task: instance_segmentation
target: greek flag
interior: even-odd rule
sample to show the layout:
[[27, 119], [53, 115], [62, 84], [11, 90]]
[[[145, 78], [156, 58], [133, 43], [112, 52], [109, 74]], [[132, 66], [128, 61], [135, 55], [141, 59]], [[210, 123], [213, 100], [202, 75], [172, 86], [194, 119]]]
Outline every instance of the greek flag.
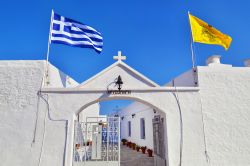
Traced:
[[96, 52], [101, 53], [103, 45], [103, 39], [100, 32], [97, 31], [93, 28], [89, 26], [65, 17], [55, 13], [53, 13], [51, 25], [51, 37], [50, 41], [53, 43], [65, 44], [67, 45], [86, 48], [91, 48], [95, 50]]

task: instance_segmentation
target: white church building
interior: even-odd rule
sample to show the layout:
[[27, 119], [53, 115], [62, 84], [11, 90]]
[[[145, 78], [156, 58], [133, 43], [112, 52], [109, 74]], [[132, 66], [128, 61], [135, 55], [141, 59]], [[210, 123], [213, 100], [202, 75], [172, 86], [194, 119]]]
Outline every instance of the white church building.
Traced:
[[[139, 145], [154, 149], [154, 166], [250, 166], [250, 59], [244, 62], [245, 67], [238, 67], [220, 62], [220, 56], [212, 56], [206, 60], [207, 66], [198, 66], [187, 71], [163, 86], [159, 85], [123, 62], [125, 58], [119, 54], [113, 64], [82, 83], [78, 83], [49, 63], [48, 75], [45, 74], [46, 68], [46, 61], [41, 60], [25, 61], [0, 61], [0, 166], [115, 166], [122, 166], [120, 159], [121, 148], [120, 139], [125, 138]], [[134, 102], [119, 112], [117, 117], [101, 117], [99, 112], [100, 108], [99, 103], [108, 100], [133, 100]]]
[[139, 146], [147, 146], [148, 149], [154, 149], [153, 136], [153, 120], [154, 118], [159, 116], [163, 118], [165, 118], [165, 114], [159, 111], [139, 102], [133, 102], [133, 103], [123, 109], [117, 113], [121, 119], [121, 138], [122, 138], [137, 144]]

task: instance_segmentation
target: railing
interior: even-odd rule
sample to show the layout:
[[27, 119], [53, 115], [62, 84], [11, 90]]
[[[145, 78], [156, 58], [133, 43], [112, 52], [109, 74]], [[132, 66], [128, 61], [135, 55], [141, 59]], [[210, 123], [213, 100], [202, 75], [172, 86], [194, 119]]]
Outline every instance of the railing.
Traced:
[[75, 121], [75, 127], [74, 150], [74, 162], [76, 166], [78, 162], [79, 163], [83, 163], [82, 165], [86, 164], [89, 162], [112, 162], [119, 166], [120, 164], [120, 121], [119, 117], [88, 117], [85, 122], [79, 122]]

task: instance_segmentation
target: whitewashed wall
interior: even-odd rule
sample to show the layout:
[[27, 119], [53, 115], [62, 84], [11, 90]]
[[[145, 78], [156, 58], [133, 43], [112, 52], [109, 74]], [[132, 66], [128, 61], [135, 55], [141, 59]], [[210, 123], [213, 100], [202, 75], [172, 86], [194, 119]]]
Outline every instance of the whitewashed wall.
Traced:
[[[203, 138], [206, 143], [207, 149], [207, 159], [211, 165], [218, 166], [226, 165], [229, 166], [246, 166], [250, 165], [249, 155], [250, 157], [250, 142], [248, 138], [250, 137], [250, 97], [250, 67], [233, 67], [231, 64], [211, 63], [206, 66], [197, 66], [197, 74], [191, 70], [178, 77], [174, 81], [176, 86], [189, 86], [192, 80], [197, 80], [200, 90], [201, 114], [203, 111], [204, 121], [204, 131]], [[189, 157], [184, 155], [183, 159], [184, 165], [189, 164], [188, 159]], [[173, 86], [173, 80], [165, 86]], [[189, 153], [188, 148], [184, 148], [184, 153]], [[182, 119], [185, 123], [186, 116]]]
[[1, 61], [0, 64], [0, 165], [5, 166], [11, 165], [14, 166], [29, 165], [27, 166], [36, 165], [38, 158], [39, 151], [34, 151], [34, 146], [33, 142], [37, 111], [37, 104], [38, 100], [37, 93], [41, 87], [42, 83], [43, 71], [44, 64], [43, 61]]
[[[0, 166], [23, 166], [52, 165], [63, 165], [64, 161], [65, 137], [65, 128], [68, 124], [67, 119], [65, 121], [59, 117], [55, 119], [55, 116], [51, 113], [48, 115], [46, 103], [38, 96], [38, 92], [41, 90], [45, 68], [45, 61], [0, 61]], [[78, 85], [78, 83], [51, 65], [50, 66], [50, 82], [49, 86], [54, 87], [69, 87]], [[63, 107], [63, 103], [59, 101], [56, 103], [50, 103]], [[52, 151], [56, 152], [54, 157], [50, 155]], [[47, 99], [47, 95], [42, 94], [44, 98]], [[73, 114], [71, 114], [68, 119], [72, 119]], [[61, 147], [56, 145], [61, 142], [62, 142]], [[67, 112], [58, 113], [67, 115]], [[42, 138], [45, 133], [45, 139]], [[61, 109], [57, 110], [60, 112]]]
[[[204, 113], [204, 120], [205, 136], [207, 143], [207, 150], [210, 160], [210, 164], [214, 166], [246, 166], [250, 165], [250, 134], [250, 114], [249, 110], [250, 106], [250, 67], [244, 67], [217, 66], [211, 65], [208, 67], [198, 67], [198, 84], [201, 92], [195, 89], [188, 90], [179, 88], [178, 93], [182, 114], [183, 132], [181, 132], [180, 117], [177, 101], [173, 94], [176, 94], [174, 89], [167, 86], [165, 90], [147, 91], [138, 91], [134, 90], [131, 94], [125, 95], [107, 95], [104, 91], [98, 90], [89, 92], [84, 90], [84, 86], [80, 87], [80, 91], [65, 92], [67, 88], [63, 88], [58, 92], [43, 90], [42, 96], [48, 101], [50, 109], [48, 111], [46, 102], [38, 98], [37, 93], [41, 86], [45, 62], [43, 61], [0, 61], [0, 68], [0, 157], [1, 165], [6, 166], [47, 166], [51, 165], [56, 166], [70, 166], [72, 162], [73, 134], [73, 130], [75, 115], [80, 111], [87, 106], [105, 99], [134, 99], [146, 103], [161, 109], [166, 115], [167, 128], [166, 137], [168, 141], [169, 166], [177, 166], [180, 162], [180, 141], [181, 135], [183, 135], [182, 162], [182, 166], [204, 166], [208, 165], [204, 151], [205, 147], [201, 109]], [[147, 87], [141, 86], [142, 82], [132, 74], [126, 74], [125, 82], [129, 82], [131, 76], [136, 79], [131, 83], [135, 84], [131, 88]], [[119, 70], [114, 67], [115, 71], [110, 69], [110, 76], [104, 77], [98, 77], [112, 82], [117, 76]], [[97, 87], [105, 89], [104, 81], [96, 81]], [[61, 85], [49, 85], [55, 87], [65, 87]], [[94, 84], [88, 84], [89, 87], [94, 87]], [[145, 84], [152, 85], [148, 80]]]
[[[153, 132], [152, 119], [153, 119], [155, 115], [160, 115], [165, 118], [165, 114], [160, 112], [161, 111], [156, 111], [156, 113], [154, 113], [153, 108], [150, 107], [144, 104], [137, 102], [133, 102], [133, 103], [123, 109], [119, 112], [119, 117], [125, 117], [121, 121], [121, 138], [124, 138], [135, 143], [140, 146], [147, 146], [147, 148], [153, 149]], [[141, 117], [145, 119], [145, 139], [141, 139], [141, 126], [140, 121]], [[131, 136], [128, 135], [128, 121], [131, 121]], [[132, 119], [132, 114], [136, 114], [135, 115]]]
[[246, 166], [250, 165], [250, 126], [250, 67], [233, 67], [230, 65], [214, 64], [207, 67], [198, 67], [198, 78], [201, 89], [200, 91], [204, 115], [205, 131], [207, 143], [208, 153], [210, 160], [212, 166]]
[[169, 86], [172, 87], [170, 86], [174, 87], [172, 86], [185, 87], [193, 87], [198, 86], [195, 83], [195, 81], [197, 81], [196, 73], [194, 73], [193, 69], [191, 69], [187, 71], [178, 76], [171, 81], [164, 85], [165, 86]]
[[66, 87], [64, 88], [70, 87], [74, 87], [80, 84], [78, 83], [73, 79], [72, 78], [61, 71], [54, 66], [53, 65], [49, 65], [48, 70], [49, 75], [48, 77], [48, 81], [50, 83], [46, 86], [51, 87]]
[[[97, 117], [101, 115], [99, 115], [100, 111], [100, 107], [99, 103], [98, 103], [91, 105], [83, 110], [79, 113], [79, 121], [82, 122], [86, 122], [86, 117]], [[93, 121], [97, 121], [95, 119], [88, 119], [89, 123], [91, 120]]]

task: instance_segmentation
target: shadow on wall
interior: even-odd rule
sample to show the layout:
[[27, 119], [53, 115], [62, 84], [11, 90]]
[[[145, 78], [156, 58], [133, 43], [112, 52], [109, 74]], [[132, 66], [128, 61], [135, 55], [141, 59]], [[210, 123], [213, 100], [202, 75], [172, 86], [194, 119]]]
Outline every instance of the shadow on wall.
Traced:
[[66, 88], [67, 75], [60, 71], [59, 70], [59, 74], [64, 88], [65, 86]]

